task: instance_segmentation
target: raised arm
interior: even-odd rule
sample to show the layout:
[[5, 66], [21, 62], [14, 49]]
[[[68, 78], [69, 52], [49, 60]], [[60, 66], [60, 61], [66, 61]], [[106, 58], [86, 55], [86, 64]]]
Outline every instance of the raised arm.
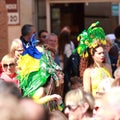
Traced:
[[92, 92], [91, 89], [91, 79], [90, 75], [91, 73], [91, 69], [87, 68], [84, 72], [83, 77], [83, 86], [84, 90], [91, 93]]

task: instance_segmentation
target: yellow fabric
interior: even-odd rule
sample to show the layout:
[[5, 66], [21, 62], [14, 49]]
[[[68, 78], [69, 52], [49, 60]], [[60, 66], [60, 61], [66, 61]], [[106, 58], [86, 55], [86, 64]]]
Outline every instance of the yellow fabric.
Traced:
[[99, 85], [103, 79], [107, 78], [111, 78], [111, 76], [107, 69], [103, 67], [99, 67], [101, 68], [97, 67], [93, 69], [91, 75], [92, 73], [91, 78], [95, 78], [91, 81], [92, 83], [92, 87], [91, 85], [92, 91], [92, 95], [95, 96], [98, 89]]
[[[37, 71], [40, 67], [40, 61], [39, 60], [34, 58], [27, 54], [25, 55], [20, 57], [19, 62], [18, 66], [19, 64], [18, 68], [20, 68], [21, 73], [21, 77], [22, 76], [26, 75], [34, 71]], [[32, 66], [32, 67], [31, 68], [31, 66]]]
[[33, 99], [36, 103], [40, 104], [44, 104], [50, 101], [51, 99], [49, 95], [47, 95], [47, 96], [35, 99]]

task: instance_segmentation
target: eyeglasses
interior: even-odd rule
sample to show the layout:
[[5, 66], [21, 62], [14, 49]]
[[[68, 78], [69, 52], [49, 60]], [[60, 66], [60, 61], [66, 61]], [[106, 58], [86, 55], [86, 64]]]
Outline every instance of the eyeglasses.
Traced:
[[81, 107], [79, 105], [75, 106], [77, 105], [67, 105], [67, 107], [66, 105], [64, 109], [69, 109], [70, 111], [74, 111], [79, 107]]
[[15, 65], [15, 63], [11, 63], [9, 64], [3, 64], [3, 67], [6, 68], [9, 66], [10, 67], [16, 66]]

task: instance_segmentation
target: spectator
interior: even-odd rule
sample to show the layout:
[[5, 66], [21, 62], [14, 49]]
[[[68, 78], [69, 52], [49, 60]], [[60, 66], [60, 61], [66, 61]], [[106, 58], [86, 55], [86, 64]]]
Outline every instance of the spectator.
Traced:
[[0, 94], [11, 95], [12, 95], [18, 98], [18, 99], [22, 98], [22, 96], [19, 88], [12, 82], [7, 82], [3, 79], [0, 78]]
[[1, 116], [0, 114], [0, 120], [29, 120], [25, 117], [25, 113], [24, 113], [22, 108], [21, 107], [19, 103], [19, 101], [16, 97], [9, 94], [7, 94], [1, 93], [0, 96], [0, 112]]
[[72, 77], [70, 79], [70, 89], [75, 89], [84, 87], [83, 86], [83, 82], [80, 77], [76, 76]]
[[29, 24], [25, 24], [22, 28], [21, 31], [21, 35], [20, 39], [22, 40], [23, 46], [24, 47], [28, 47], [28, 45], [29, 47], [28, 42], [32, 36], [35, 32], [35, 30], [34, 26]]
[[112, 57], [113, 61], [111, 61], [111, 63], [113, 70], [113, 74], [114, 72], [117, 67], [117, 63], [118, 57], [120, 53], [120, 25], [116, 27], [114, 31], [114, 32], [116, 38], [112, 47], [109, 52], [109, 55]]
[[65, 115], [61, 112], [56, 110], [57, 111], [50, 112], [50, 120], [68, 120]]
[[23, 113], [24, 111], [25, 116], [27, 119], [25, 120], [49, 120], [49, 113], [47, 109], [42, 105], [37, 104], [34, 102], [33, 101], [33, 100], [26, 98], [25, 98], [20, 101], [20, 105], [22, 109]]
[[50, 34], [48, 34], [46, 38], [46, 44], [55, 49], [55, 53], [54, 60], [59, 66], [60, 64], [60, 62], [58, 54], [58, 38], [56, 34], [52, 33]]
[[43, 45], [44, 43], [45, 45], [46, 39], [47, 34], [48, 36], [48, 31], [46, 30], [40, 30], [38, 33], [39, 44]]
[[68, 116], [68, 120], [87, 120], [87, 119], [89, 120], [92, 116], [92, 114], [94, 106], [94, 99], [91, 94], [84, 92], [82, 89], [78, 88], [79, 89], [75, 89], [68, 92], [65, 97], [65, 108], [64, 113]]
[[16, 68], [16, 62], [15, 58], [14, 58], [9, 54], [5, 55], [2, 59], [1, 64], [2, 62], [2, 66], [3, 72], [2, 72], [0, 77], [6, 81], [8, 82], [12, 82], [15, 83], [19, 88], [19, 82], [16, 77], [17, 77]]
[[11, 44], [10, 49], [10, 53], [16, 60], [16, 62], [19, 58], [19, 57], [22, 53], [24, 51], [22, 43], [20, 39], [14, 39]]
[[103, 97], [101, 99], [101, 106], [97, 111], [95, 117], [96, 120], [119, 120], [120, 118], [120, 87], [115, 87], [110, 90], [110, 91], [103, 95]]

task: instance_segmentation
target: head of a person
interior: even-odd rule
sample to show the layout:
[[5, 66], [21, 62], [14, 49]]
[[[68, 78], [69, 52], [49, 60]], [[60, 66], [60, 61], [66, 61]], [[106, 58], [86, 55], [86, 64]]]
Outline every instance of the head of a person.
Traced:
[[64, 32], [68, 32], [66, 33], [71, 34], [71, 30], [70, 26], [65, 26], [61, 29], [61, 33]]
[[40, 41], [40, 43], [44, 44], [46, 40], [46, 36], [48, 35], [48, 31], [46, 30], [40, 30], [38, 33], [38, 38]]
[[91, 116], [94, 105], [94, 100], [91, 94], [85, 92], [80, 88], [76, 89], [75, 89], [68, 92], [65, 97], [65, 108], [64, 112], [68, 117], [69, 120], [81, 120], [86, 116]]
[[60, 55], [65, 53], [64, 52], [65, 45], [70, 43], [71, 39], [70, 38], [70, 34], [68, 32], [64, 31], [59, 34], [59, 38], [57, 39], [59, 39], [58, 44], [59, 44], [58, 49], [58, 51]]
[[96, 22], [91, 24], [89, 28], [78, 35], [77, 40], [80, 42], [78, 48], [77, 46], [77, 51], [80, 56], [84, 58], [86, 57], [87, 58], [88, 56], [88, 66], [95, 63], [95, 62], [99, 63], [97, 62], [101, 63], [103, 62], [105, 58], [103, 57], [105, 57], [104, 54], [104, 50], [103, 46], [106, 45], [105, 34], [104, 30], [103, 28], [98, 26], [99, 25], [99, 21]]
[[56, 110], [57, 111], [50, 112], [50, 120], [68, 120], [66, 116], [64, 115], [65, 114], [60, 111]]
[[1, 61], [2, 66], [3, 70], [6, 74], [12, 74], [16, 72], [16, 59], [9, 54], [8, 54], [4, 56], [3, 57]]
[[101, 99], [101, 106], [97, 111], [95, 117], [97, 120], [119, 120], [120, 118], [120, 87], [113, 87], [112, 89], [105, 94], [103, 96]]
[[95, 64], [100, 64], [105, 62], [105, 54], [104, 47], [101, 43], [96, 46], [97, 47], [89, 48], [88, 51], [89, 56], [88, 59], [88, 66]]
[[49, 116], [49, 113], [47, 109], [42, 105], [36, 103], [32, 100], [27, 98], [25, 98], [20, 101], [20, 105], [22, 108], [24, 113], [25, 113], [27, 120], [48, 120]]
[[108, 52], [109, 52], [114, 42], [113, 41], [109, 36], [106, 36], [105, 39], [106, 39], [106, 43], [105, 47]]
[[35, 32], [35, 27], [33, 25], [29, 24], [25, 24], [22, 28], [21, 30], [21, 34], [23, 38], [27, 41], [29, 41], [30, 37], [31, 39], [32, 34], [36, 33]]
[[0, 94], [12, 95], [18, 98], [19, 99], [22, 97], [20, 91], [20, 89], [12, 82], [8, 82], [0, 78]]
[[83, 86], [81, 78], [77, 76], [73, 76], [75, 77], [71, 77], [70, 80], [70, 89], [75, 89], [79, 88]]
[[22, 41], [19, 39], [14, 39], [11, 44], [10, 50], [10, 54], [16, 59], [20, 58], [19, 57], [22, 53], [24, 49], [23, 48]]
[[0, 119], [3, 120], [26, 120], [25, 115], [19, 104], [19, 101], [16, 97], [9, 94], [5, 95], [7, 94], [1, 93], [0, 96], [0, 114], [1, 112]]
[[116, 27], [114, 31], [115, 36], [118, 41], [120, 42], [120, 25]]
[[57, 50], [58, 44], [58, 38], [56, 34], [52, 33], [50, 35], [49, 33], [46, 37], [46, 44], [47, 44], [51, 47], [52, 47]]

